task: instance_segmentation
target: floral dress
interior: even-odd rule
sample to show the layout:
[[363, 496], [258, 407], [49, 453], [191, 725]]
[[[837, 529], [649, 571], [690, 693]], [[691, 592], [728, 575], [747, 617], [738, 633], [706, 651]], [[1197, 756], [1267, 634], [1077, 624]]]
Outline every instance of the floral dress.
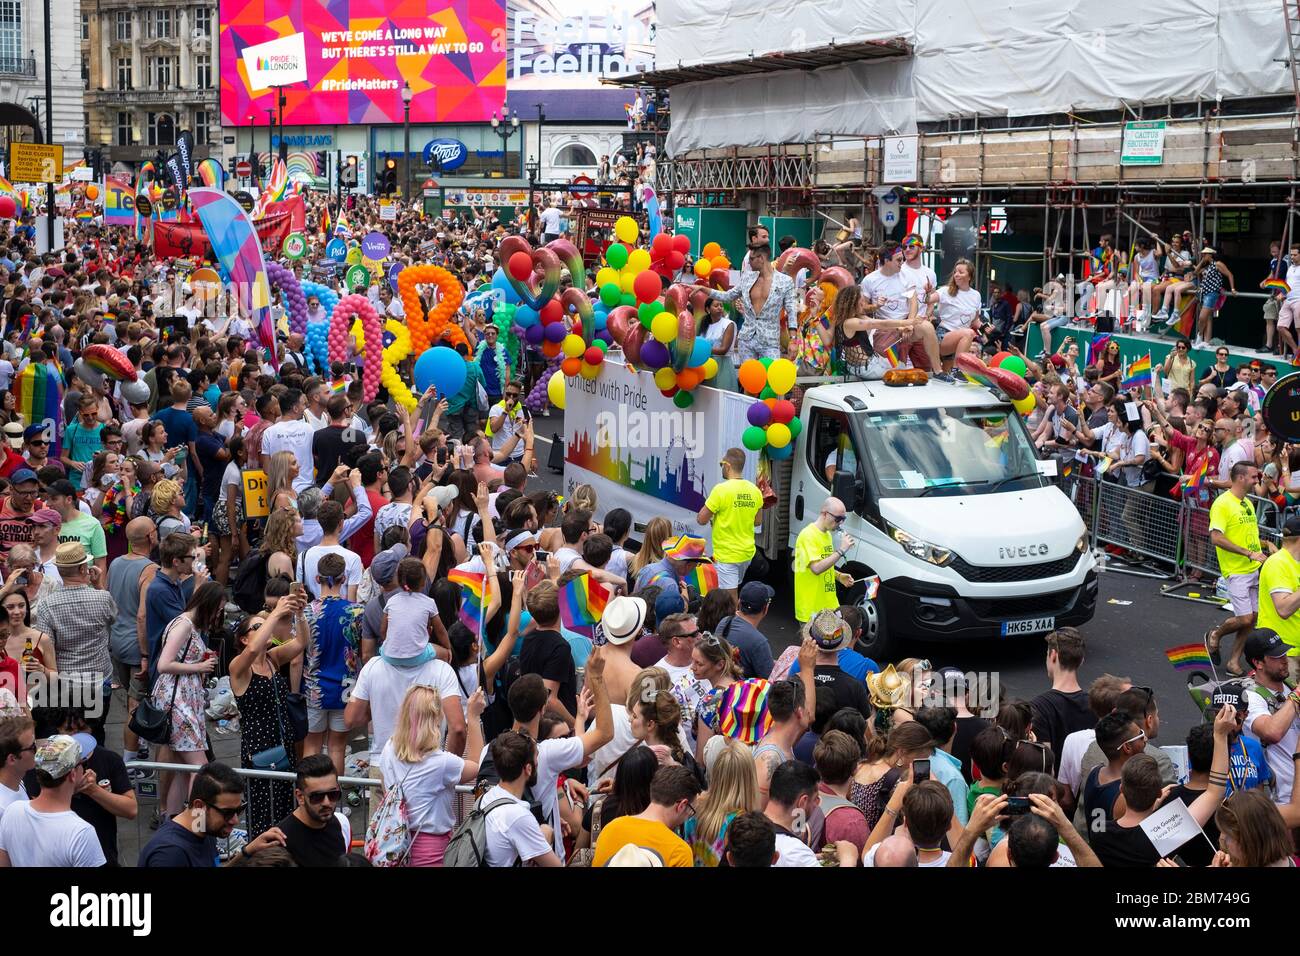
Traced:
[[[171, 711], [169, 745], [172, 750], [180, 752], [206, 751], [208, 747], [205, 710], [207, 702], [204, 687], [204, 675], [197, 673], [176, 674], [160, 672], [152, 693], [152, 701], [158, 708]], [[202, 660], [208, 649], [202, 634], [195, 628], [186, 644], [179, 662], [191, 664]], [[162, 641], [164, 648], [171, 630], [184, 618], [179, 616], [169, 624]]]

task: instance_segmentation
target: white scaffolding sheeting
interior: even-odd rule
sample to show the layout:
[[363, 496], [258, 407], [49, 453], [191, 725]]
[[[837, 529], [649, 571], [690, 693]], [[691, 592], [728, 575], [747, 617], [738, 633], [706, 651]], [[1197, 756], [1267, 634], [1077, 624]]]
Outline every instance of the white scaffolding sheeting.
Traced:
[[[891, 129], [908, 133], [915, 122], [974, 115], [1026, 115], [1119, 108], [1123, 104], [1274, 95], [1290, 92], [1290, 74], [1281, 63], [1287, 56], [1285, 30], [1276, 0], [1183, 0], [1177, 10], [1119, 0], [1064, 4], [1057, 0], [823, 0], [770, 6], [739, 0], [700, 4], [694, 0], [658, 0], [657, 63], [662, 67], [723, 63], [765, 54], [900, 37], [913, 44], [914, 57], [689, 84], [673, 89], [673, 121], [667, 145], [670, 155], [694, 149], [813, 141], [817, 134], [877, 135]], [[909, 109], [902, 102], [910, 93], [916, 103]]]

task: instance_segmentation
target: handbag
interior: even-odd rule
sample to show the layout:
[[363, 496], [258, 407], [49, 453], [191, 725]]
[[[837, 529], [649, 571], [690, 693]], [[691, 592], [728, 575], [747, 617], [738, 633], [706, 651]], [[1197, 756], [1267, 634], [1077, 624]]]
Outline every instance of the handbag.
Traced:
[[[254, 754], [250, 760], [254, 768], [259, 769], [288, 771], [294, 768], [293, 760], [290, 756], [285, 745], [287, 741], [281, 712], [278, 674], [273, 670], [271, 679], [277, 723], [280, 731], [281, 743]], [[296, 697], [301, 699], [303, 708], [302, 721], [305, 736], [306, 727], [305, 698], [300, 694], [288, 694], [286, 698], [286, 710], [290, 707], [289, 698]], [[293, 714], [291, 709], [289, 718], [293, 721]]]
[[[172, 697], [167, 708], [163, 709], [154, 704], [151, 695], [139, 701], [136, 709], [129, 722], [129, 729], [138, 736], [154, 744], [165, 745], [170, 742], [171, 715], [179, 685], [179, 675], [173, 675], [177, 678], [174, 682]], [[188, 648], [193, 639], [192, 633], [177, 661], [183, 661], [188, 652]]]

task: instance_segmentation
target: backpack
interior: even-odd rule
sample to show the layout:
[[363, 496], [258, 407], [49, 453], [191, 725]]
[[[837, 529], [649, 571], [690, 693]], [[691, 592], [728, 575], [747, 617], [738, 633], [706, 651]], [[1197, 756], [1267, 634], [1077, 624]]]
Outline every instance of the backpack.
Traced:
[[[479, 772], [475, 780], [474, 793], [480, 797], [493, 787], [499, 785], [501, 781], [493, 760], [489, 746], [480, 765]], [[540, 825], [549, 823], [544, 813], [540, 802], [535, 795], [531, 786], [526, 786], [521, 799], [528, 804], [531, 813]]]
[[452, 835], [444, 851], [443, 864], [444, 868], [488, 867], [487, 852], [486, 818], [488, 814], [499, 807], [516, 802], [510, 798], [501, 798], [483, 807], [481, 796], [468, 817]]
[[401, 781], [385, 791], [367, 826], [364, 853], [371, 866], [387, 868], [404, 866], [409, 857], [414, 837], [410, 827], [409, 807], [403, 789], [405, 777]]
[[265, 602], [265, 585], [270, 554], [262, 549], [257, 549], [240, 563], [232, 588], [233, 601], [246, 613], [253, 614], [262, 610]]

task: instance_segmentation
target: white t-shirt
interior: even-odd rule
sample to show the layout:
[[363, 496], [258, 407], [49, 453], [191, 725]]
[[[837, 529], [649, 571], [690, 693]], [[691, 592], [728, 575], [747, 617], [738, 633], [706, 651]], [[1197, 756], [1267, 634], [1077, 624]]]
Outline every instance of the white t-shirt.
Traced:
[[[704, 333], [705, 338], [716, 346], [724, 340], [727, 330], [735, 325], [733, 320], [725, 316], [711, 322]], [[734, 352], [735, 342], [733, 337], [731, 350], [725, 354], [730, 355]]]
[[50, 813], [35, 811], [27, 801], [16, 801], [9, 806], [0, 822], [0, 849], [7, 853], [13, 867], [102, 867], [106, 860], [93, 827], [70, 810]]
[[982, 303], [981, 294], [973, 288], [963, 290], [959, 289], [955, 296], [949, 295], [947, 285], [938, 292], [938, 314], [940, 327], [949, 332], [970, 327], [973, 320], [978, 316]]
[[816, 867], [820, 865], [817, 855], [805, 844], [796, 838], [779, 832], [775, 838], [776, 842], [775, 847], [779, 855], [774, 867]]
[[391, 786], [403, 781], [402, 790], [406, 798], [411, 830], [416, 833], [447, 834], [455, 829], [456, 823], [454, 804], [456, 794], [455, 787], [460, 781], [465, 763], [464, 759], [440, 749], [428, 754], [419, 763], [411, 764], [398, 759], [391, 739], [384, 747], [379, 764], [386, 785]]
[[[1277, 788], [1275, 803], [1284, 804], [1290, 802], [1294, 779], [1294, 764], [1292, 756], [1300, 747], [1300, 721], [1293, 720], [1285, 735], [1276, 744], [1264, 745], [1265, 757], [1276, 778]], [[1256, 689], [1247, 694], [1248, 710], [1244, 725], [1247, 732], [1258, 739], [1253, 730], [1255, 719], [1269, 716], [1269, 709], [1264, 697]]]
[[927, 287], [933, 290], [938, 288], [936, 273], [929, 267], [919, 263], [915, 268], [904, 261], [900, 272], [906, 288], [914, 289], [917, 295], [918, 307], [918, 316], [925, 316], [929, 314], [929, 307], [926, 303], [926, 291]]
[[1286, 301], [1300, 301], [1300, 265], [1293, 265], [1288, 263], [1286, 279], [1289, 289], [1286, 295]]
[[12, 804], [19, 801], [27, 801], [29, 798], [23, 783], [20, 780], [17, 790], [11, 790], [0, 782], [0, 819], [2, 819], [6, 808]]
[[598, 749], [591, 755], [588, 765], [588, 779], [595, 784], [608, 777], [612, 779], [614, 774], [610, 769], [616, 760], [638, 743], [631, 730], [630, 718], [626, 706], [619, 704], [611, 704], [614, 732], [612, 740]]
[[1088, 748], [1096, 739], [1095, 729], [1085, 729], [1068, 734], [1062, 745], [1060, 769], [1058, 775], [1058, 780], [1070, 788], [1071, 792], [1077, 796], [1083, 783], [1081, 770], [1083, 758]]
[[487, 864], [493, 867], [510, 867], [520, 860], [527, 861], [541, 857], [551, 850], [539, 825], [532, 815], [527, 802], [515, 797], [498, 785], [487, 791], [481, 799], [481, 806], [485, 807], [505, 798], [514, 802], [497, 808], [487, 815], [485, 822]]
[[316, 580], [320, 559], [327, 554], [337, 554], [344, 558], [345, 566], [346, 587], [359, 586], [362, 578], [363, 568], [360, 556], [342, 545], [317, 545], [308, 549], [299, 559], [300, 565], [298, 570], [302, 570], [304, 586], [314, 599], [320, 598], [319, 584]]
[[419, 654], [430, 640], [429, 621], [439, 613], [436, 602], [426, 594], [399, 590], [390, 596], [384, 608], [384, 614], [388, 621], [387, 635], [383, 642], [383, 652], [392, 658], [408, 658]]
[[[1093, 430], [1094, 439], [1105, 453], [1114, 461], [1131, 459], [1146, 456], [1149, 451], [1149, 442], [1145, 433], [1141, 429], [1131, 435], [1127, 429], [1108, 422]], [[1133, 487], [1141, 482], [1141, 465], [1128, 465], [1120, 469], [1121, 480], [1126, 486]]]
[[314, 466], [312, 444], [315, 428], [305, 420], [295, 420], [273, 424], [263, 433], [261, 454], [264, 460], [280, 451], [289, 451], [295, 455], [300, 472], [293, 482], [293, 488], [300, 493], [314, 485]]
[[874, 304], [877, 298], [883, 298], [887, 300], [875, 314], [876, 318], [887, 320], [902, 320], [907, 318], [910, 308], [907, 294], [909, 287], [905, 281], [901, 272], [892, 276], [887, 276], [879, 269], [864, 277], [861, 283], [861, 289], [870, 302]]
[[[226, 497], [228, 486], [234, 486], [238, 489], [242, 489], [243, 483], [241, 468], [232, 460], [226, 467], [221, 482], [221, 497]], [[233, 516], [228, 516], [228, 518], [233, 518]]]
[[[559, 777], [564, 771], [584, 765], [584, 747], [579, 737], [570, 737], [543, 741], [538, 744], [537, 777], [531, 791], [543, 810], [543, 814], [554, 830], [554, 850], [562, 860], [564, 856], [563, 841], [558, 813], [557, 785]], [[489, 748], [485, 747], [480, 759], [480, 765], [486, 758]]]
[[566, 545], [555, 552], [555, 556], [559, 562], [561, 575], [567, 573], [574, 563], [582, 558], [581, 553], [577, 550]]
[[539, 217], [543, 234], [558, 235], [561, 231], [561, 222], [562, 216], [557, 207], [549, 206], [541, 212]]
[[454, 705], [448, 702], [454, 698], [460, 707], [461, 690], [451, 666], [435, 657], [416, 668], [398, 668], [390, 664], [380, 656], [376, 656], [364, 665], [351, 692], [351, 697], [369, 702], [374, 734], [373, 752], [381, 753], [391, 735], [401, 703], [409, 687], [418, 684], [436, 688], [442, 699], [444, 710]]
[[[494, 452], [499, 452], [505, 444], [515, 435], [517, 427], [522, 427], [524, 419], [521, 405], [516, 405], [515, 411], [517, 417], [506, 414], [505, 401], [497, 403], [490, 408], [488, 415], [489, 419], [494, 420], [499, 416], [503, 416], [502, 424], [498, 427], [494, 427], [491, 438], [491, 444]], [[525, 443], [521, 441], [516, 443], [511, 453], [512, 460], [521, 460], [525, 450]]]

